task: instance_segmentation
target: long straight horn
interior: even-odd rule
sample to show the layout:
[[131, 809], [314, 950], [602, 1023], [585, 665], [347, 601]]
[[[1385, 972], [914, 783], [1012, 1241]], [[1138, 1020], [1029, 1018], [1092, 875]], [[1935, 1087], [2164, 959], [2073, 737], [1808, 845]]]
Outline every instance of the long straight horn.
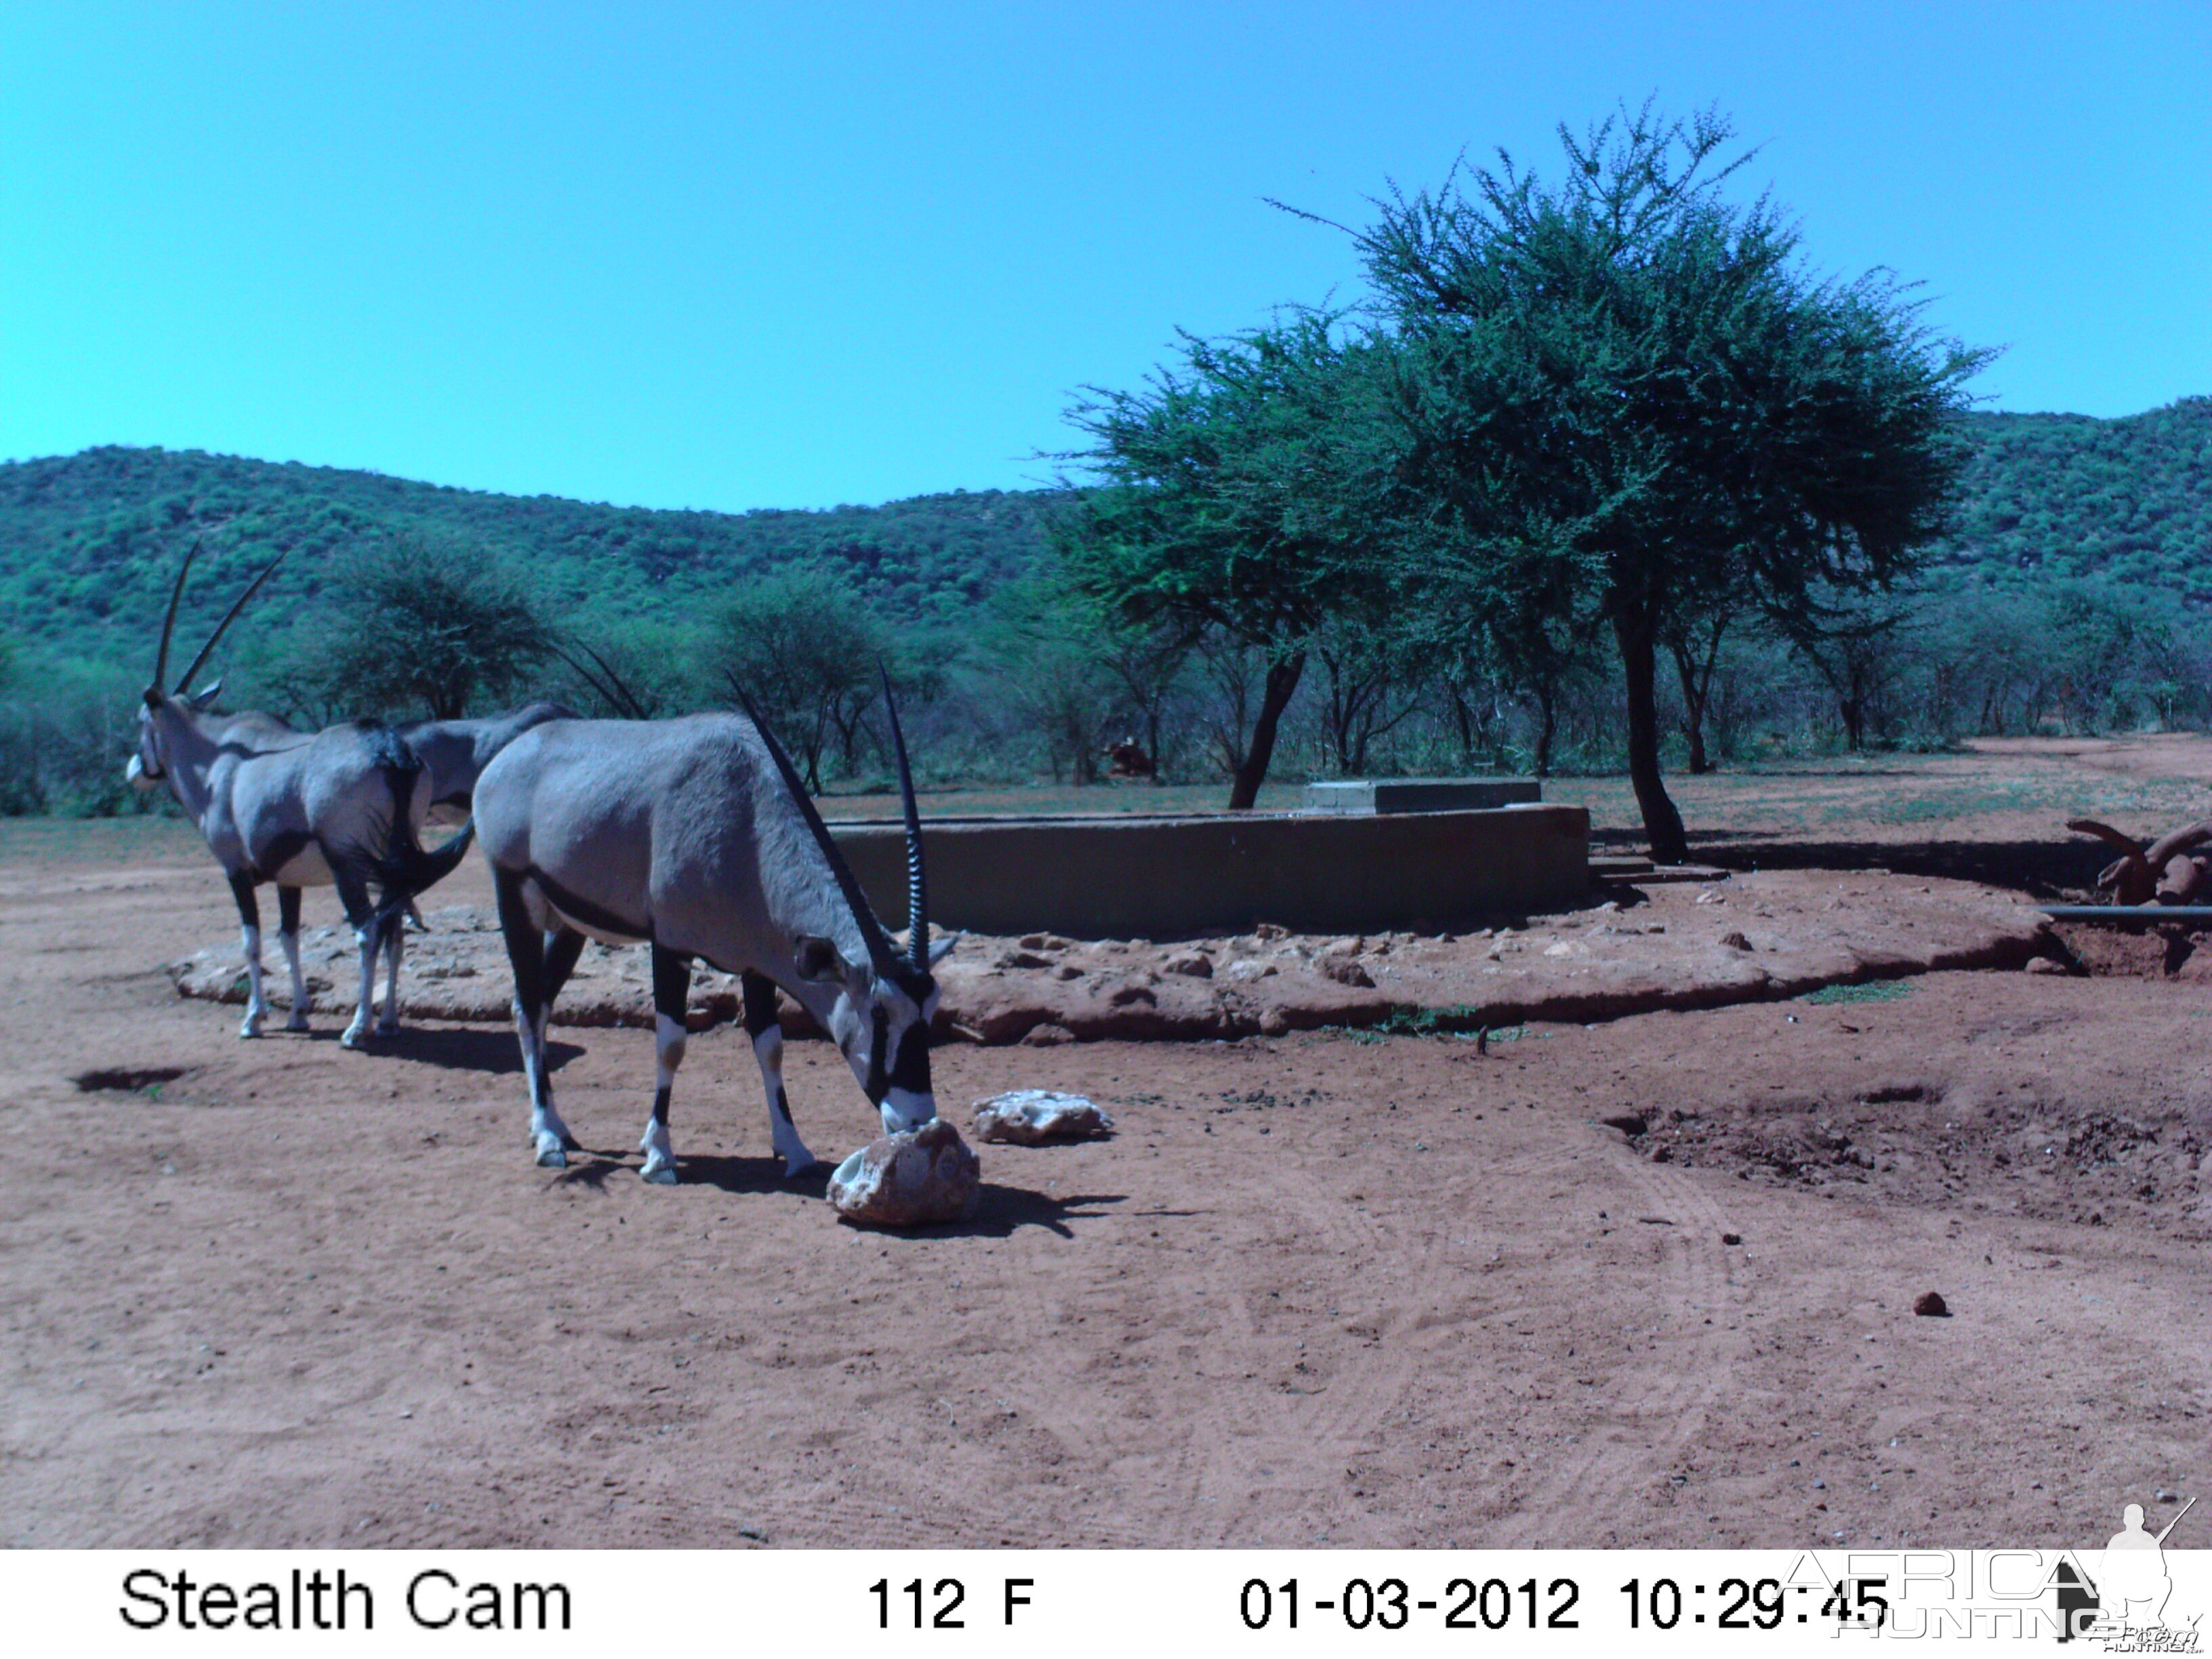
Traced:
[[[648, 718], [637, 701], [617, 678], [603, 678], [580, 662], [559, 645], [550, 647], [554, 654], [567, 665], [612, 708], [627, 718], [639, 720]], [[580, 648], [585, 650], [602, 669], [608, 669], [605, 662], [579, 642]]]
[[201, 540], [196, 538], [183, 562], [173, 588], [158, 647], [156, 665], [149, 685], [149, 690], [159, 692], [166, 683], [167, 661], [176, 618], [190, 569], [201, 545]]
[[858, 924], [872, 963], [879, 975], [889, 975], [896, 962], [885, 933], [858, 881], [834, 842], [794, 766], [743, 689], [732, 679], [732, 689], [769, 752], [781, 776], [830, 865], [839, 888]]
[[254, 579], [228, 612], [192, 662], [179, 678], [177, 686], [179, 693], [185, 690], [212, 654], [224, 633], [254, 595], [288, 556], [281, 552]]
[[913, 969], [919, 974], [927, 971], [928, 921], [926, 873], [917, 804], [908, 754], [886, 667], [879, 661], [879, 671], [894, 745], [906, 832], [906, 847], [909, 908], [909, 936], [908, 953]]
[[610, 663], [587, 643], [579, 640], [577, 645], [603, 672], [609, 686], [618, 700], [618, 706], [623, 708], [632, 720], [645, 720], [652, 718], [642, 701], [635, 695]]

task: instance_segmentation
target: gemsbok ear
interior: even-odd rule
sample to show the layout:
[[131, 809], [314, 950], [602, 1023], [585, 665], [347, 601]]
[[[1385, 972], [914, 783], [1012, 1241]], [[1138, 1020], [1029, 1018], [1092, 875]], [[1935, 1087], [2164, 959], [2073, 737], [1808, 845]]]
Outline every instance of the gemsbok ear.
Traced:
[[956, 933], [940, 937], [928, 945], [927, 953], [928, 965], [933, 969], [950, 954], [962, 935]]
[[847, 975], [847, 966], [833, 943], [819, 936], [800, 935], [794, 941], [794, 963], [799, 977], [805, 982], [841, 981]]
[[194, 713], [204, 712], [213, 704], [221, 693], [223, 683], [222, 678], [218, 678], [187, 700], [188, 706]]

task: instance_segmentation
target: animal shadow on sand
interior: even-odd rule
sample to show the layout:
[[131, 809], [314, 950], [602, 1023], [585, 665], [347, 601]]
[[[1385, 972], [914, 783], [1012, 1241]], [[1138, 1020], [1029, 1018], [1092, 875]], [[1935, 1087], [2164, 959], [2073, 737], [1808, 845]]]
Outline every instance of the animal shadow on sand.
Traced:
[[[1122, 1194], [1072, 1194], [1064, 1198], [1029, 1189], [984, 1182], [975, 1217], [967, 1221], [884, 1231], [895, 1236], [932, 1237], [969, 1236], [1005, 1238], [1023, 1227], [1042, 1226], [1066, 1238], [1074, 1237], [1070, 1223], [1103, 1216], [1101, 1206], [1126, 1201]], [[733, 1196], [792, 1193], [825, 1201], [832, 1165], [822, 1162], [794, 1176], [786, 1177], [780, 1158], [708, 1154], [681, 1157], [678, 1186], [710, 1186]], [[572, 1165], [556, 1178], [563, 1184], [603, 1188], [612, 1175], [636, 1169], [635, 1155], [587, 1150], [571, 1155]]]
[[[453, 1069], [497, 1074], [518, 1074], [521, 1072], [520, 1046], [513, 1031], [452, 1026], [404, 1025], [392, 1036], [371, 1038], [362, 1052]], [[556, 1073], [586, 1052], [580, 1045], [549, 1039], [546, 1048], [548, 1070]]]

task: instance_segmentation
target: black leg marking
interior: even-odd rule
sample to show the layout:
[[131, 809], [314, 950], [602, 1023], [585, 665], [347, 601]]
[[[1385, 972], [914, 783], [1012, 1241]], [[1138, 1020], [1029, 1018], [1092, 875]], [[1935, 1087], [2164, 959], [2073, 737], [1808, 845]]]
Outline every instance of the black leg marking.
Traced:
[[642, 1146], [646, 1157], [642, 1178], [656, 1184], [672, 1183], [678, 1176], [668, 1127], [670, 1103], [674, 1077], [682, 1061], [687, 1044], [685, 1018], [690, 983], [690, 958], [655, 943], [651, 948], [656, 1023], [657, 1079], [652, 1116]]
[[769, 1080], [766, 1069], [769, 1062], [763, 1059], [765, 1091], [772, 1118], [788, 1127], [792, 1122], [781, 1074], [780, 1058], [781, 1030], [777, 1009], [777, 987], [769, 977], [748, 969], [741, 975], [746, 1030], [759, 1056], [759, 1040], [763, 1034], [773, 1030], [778, 1034], [778, 1054], [773, 1081]]
[[521, 891], [521, 878], [507, 871], [494, 869], [496, 902], [503, 935], [510, 959], [516, 1001], [523, 1012], [533, 1018], [544, 1001], [546, 951], [544, 937], [530, 921]]
[[518, 1036], [532, 1109], [532, 1136], [541, 1167], [566, 1167], [565, 1152], [575, 1144], [554, 1109], [545, 1064], [544, 1030], [550, 1011], [546, 991], [546, 939], [529, 915], [520, 875], [495, 866], [495, 883], [499, 914], [514, 977]]
[[742, 971], [741, 982], [744, 1008], [744, 1024], [749, 1038], [757, 1039], [763, 1032], [777, 1025], [777, 988], [774, 981], [765, 975], [750, 969]]
[[549, 1006], [556, 1000], [574, 970], [586, 941], [585, 934], [572, 929], [559, 928], [545, 935], [545, 1000]]
[[259, 925], [258, 902], [253, 877], [244, 873], [233, 873], [228, 878], [229, 884], [240, 913], [242, 927], [258, 931]]
[[301, 888], [279, 885], [278, 893], [280, 916], [280, 933], [297, 934], [300, 926], [301, 899]]

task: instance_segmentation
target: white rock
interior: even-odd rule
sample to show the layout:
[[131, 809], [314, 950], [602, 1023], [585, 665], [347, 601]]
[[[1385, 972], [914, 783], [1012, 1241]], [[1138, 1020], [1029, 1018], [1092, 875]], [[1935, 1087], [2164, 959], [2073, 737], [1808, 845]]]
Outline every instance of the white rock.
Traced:
[[1104, 1135], [1112, 1133], [1112, 1118], [1085, 1097], [1058, 1091], [1032, 1089], [1011, 1091], [975, 1103], [975, 1129], [980, 1139], [1032, 1145], [1052, 1139]]
[[971, 1218], [980, 1203], [980, 1159], [963, 1142], [950, 1121], [939, 1117], [918, 1129], [884, 1136], [849, 1156], [831, 1175], [827, 1195], [842, 1218], [859, 1224], [885, 1226], [921, 1225]]

